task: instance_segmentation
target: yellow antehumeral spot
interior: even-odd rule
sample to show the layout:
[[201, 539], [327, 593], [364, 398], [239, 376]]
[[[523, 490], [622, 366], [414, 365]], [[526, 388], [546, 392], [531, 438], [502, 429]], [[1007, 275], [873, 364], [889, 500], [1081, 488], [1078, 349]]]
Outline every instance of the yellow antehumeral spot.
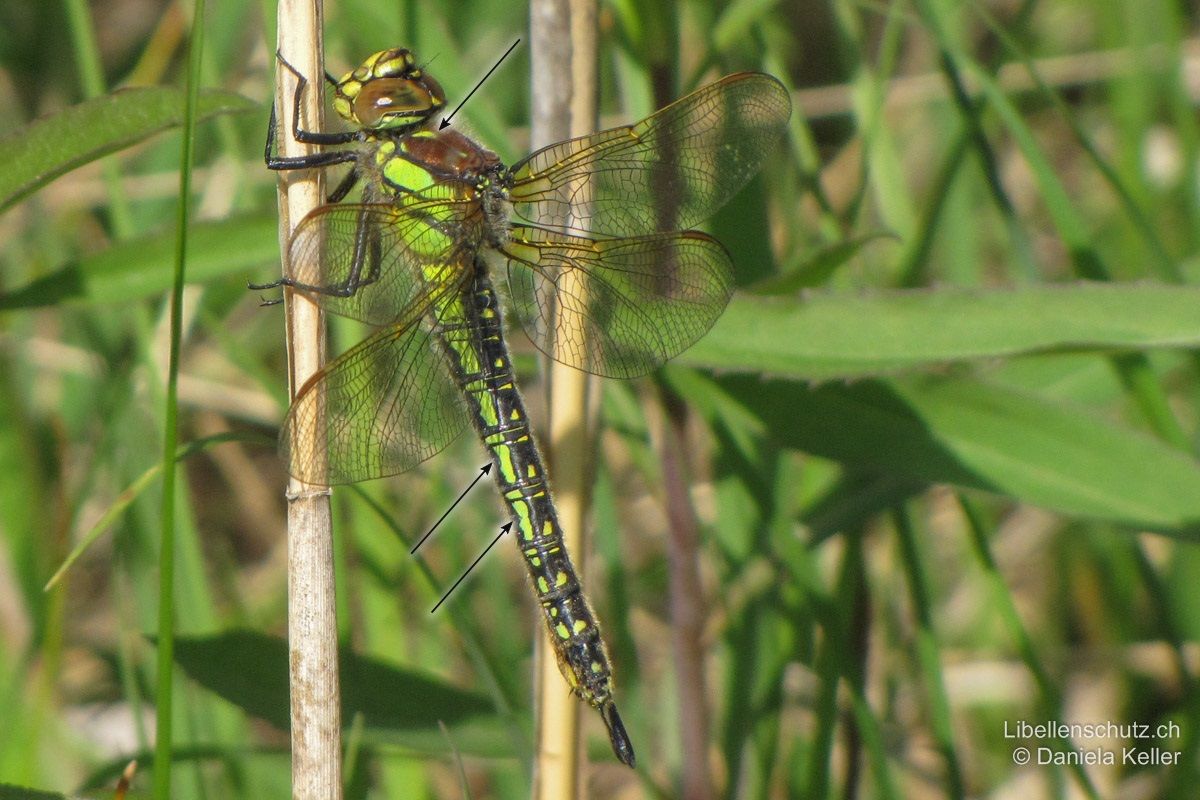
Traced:
[[403, 187], [410, 192], [419, 192], [427, 189], [437, 182], [430, 172], [404, 158], [398, 157], [393, 157], [381, 163], [384, 175], [388, 182], [395, 186]]
[[537, 470], [535, 464], [528, 464], [527, 467], [527, 477], [532, 478], [537, 476]]
[[381, 144], [377, 150], [375, 156], [376, 164], [382, 166], [391, 158], [394, 153], [396, 146], [394, 142], [388, 141]]
[[553, 523], [549, 520], [545, 520], [543, 524], [542, 533], [542, 537], [549, 537], [554, 534], [554, 530]]
[[503, 368], [505, 363], [503, 357], [497, 357], [494, 361], [494, 366], [497, 368]]
[[521, 420], [521, 415], [518, 409], [514, 408], [510, 414], [510, 420]]

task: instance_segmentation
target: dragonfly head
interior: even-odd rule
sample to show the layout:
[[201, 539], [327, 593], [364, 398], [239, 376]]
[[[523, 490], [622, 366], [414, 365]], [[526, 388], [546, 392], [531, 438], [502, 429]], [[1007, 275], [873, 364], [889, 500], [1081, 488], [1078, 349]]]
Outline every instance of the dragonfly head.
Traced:
[[445, 94], [439, 83], [417, 64], [411, 52], [402, 48], [394, 48], [374, 53], [361, 65], [338, 81], [334, 99], [334, 108], [341, 117], [365, 130], [391, 130], [420, 127], [433, 118], [445, 105]]

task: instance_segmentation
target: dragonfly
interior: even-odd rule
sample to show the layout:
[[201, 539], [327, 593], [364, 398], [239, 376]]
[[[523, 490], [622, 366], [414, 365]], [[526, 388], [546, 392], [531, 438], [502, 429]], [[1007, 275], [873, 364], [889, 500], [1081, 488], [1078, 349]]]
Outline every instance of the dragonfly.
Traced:
[[[288, 242], [283, 279], [251, 288], [289, 287], [329, 312], [370, 324], [376, 331], [317, 372], [299, 389], [280, 432], [280, 450], [292, 476], [309, 484], [338, 485], [404, 473], [441, 451], [466, 427], [473, 427], [493, 462], [496, 485], [512, 524], [560, 670], [573, 693], [600, 713], [617, 759], [634, 767], [635, 751], [616, 707], [611, 663], [595, 616], [567, 551], [543, 459], [515, 377], [503, 317], [516, 319], [534, 346], [553, 360], [601, 377], [632, 378], [650, 373], [702, 337], [725, 309], [733, 289], [732, 257], [716, 239], [690, 228], [711, 215], [757, 174], [792, 113], [789, 94], [775, 77], [750, 71], [727, 76], [667, 106], [639, 122], [552, 144], [510, 166], [462, 132], [437, 124], [447, 102], [443, 88], [407, 48], [377, 51], [339, 80], [327, 74], [334, 108], [350, 130], [302, 130], [299, 112], [308, 81], [281, 58], [297, 79], [291, 136], [320, 149], [304, 156], [278, 156], [276, 114], [272, 112], [264, 156], [271, 170], [302, 170], [348, 164], [350, 169], [322, 205], [303, 218]], [[345, 200], [361, 183], [361, 197]]]

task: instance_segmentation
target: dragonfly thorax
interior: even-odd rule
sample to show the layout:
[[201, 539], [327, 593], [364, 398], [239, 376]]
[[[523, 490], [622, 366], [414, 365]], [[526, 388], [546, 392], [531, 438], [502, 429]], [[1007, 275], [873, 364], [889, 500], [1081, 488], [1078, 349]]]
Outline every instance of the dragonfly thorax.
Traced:
[[382, 136], [373, 136], [359, 158], [359, 172], [376, 191], [375, 203], [385, 199], [399, 206], [434, 199], [477, 202], [482, 225], [476, 228], [481, 242], [495, 247], [506, 239], [510, 209], [509, 192], [512, 185], [511, 172], [494, 153], [453, 128], [438, 131], [424, 130], [406, 133], [390, 132]]
[[417, 65], [411, 52], [402, 48], [394, 48], [373, 54], [354, 70], [346, 74], [336, 85], [333, 107], [341, 117], [366, 131], [415, 130], [428, 124], [445, 105], [445, 94], [439, 83]]

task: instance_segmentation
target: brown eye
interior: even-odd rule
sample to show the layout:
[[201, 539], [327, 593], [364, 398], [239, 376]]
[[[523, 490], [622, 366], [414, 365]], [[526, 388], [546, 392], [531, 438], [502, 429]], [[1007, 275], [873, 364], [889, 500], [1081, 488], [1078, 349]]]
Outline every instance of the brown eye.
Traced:
[[435, 105], [426, 88], [411, 80], [401, 79], [378, 78], [365, 83], [353, 102], [355, 116], [364, 127], [373, 128], [402, 123], [406, 120], [416, 120], [426, 115]]

